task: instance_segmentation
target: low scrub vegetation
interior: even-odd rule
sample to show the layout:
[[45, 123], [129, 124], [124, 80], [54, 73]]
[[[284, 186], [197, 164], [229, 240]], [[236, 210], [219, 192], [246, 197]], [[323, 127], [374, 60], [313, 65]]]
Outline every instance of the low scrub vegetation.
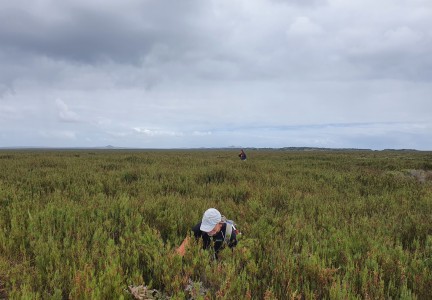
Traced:
[[[423, 299], [429, 298], [432, 284], [432, 152], [367, 151], [312, 151], [308, 152], [249, 150], [247, 161], [239, 161], [236, 151], [138, 151], [116, 150], [94, 151], [0, 151], [0, 298], [21, 299], [130, 299], [138, 286], [159, 299]], [[242, 232], [238, 245], [233, 251], [225, 249], [217, 261], [210, 259], [210, 252], [202, 250], [198, 244], [191, 246], [183, 259], [173, 252], [208, 207], [216, 207], [229, 218], [235, 220]]]

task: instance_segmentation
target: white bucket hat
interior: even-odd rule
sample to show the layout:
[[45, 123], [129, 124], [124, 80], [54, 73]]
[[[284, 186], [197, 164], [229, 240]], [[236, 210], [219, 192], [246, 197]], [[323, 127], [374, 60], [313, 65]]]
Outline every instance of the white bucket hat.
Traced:
[[213, 208], [209, 208], [209, 209], [205, 211], [203, 216], [202, 221], [200, 228], [201, 231], [208, 232], [212, 231], [216, 225], [220, 222], [221, 222], [222, 218], [221, 214], [217, 209]]

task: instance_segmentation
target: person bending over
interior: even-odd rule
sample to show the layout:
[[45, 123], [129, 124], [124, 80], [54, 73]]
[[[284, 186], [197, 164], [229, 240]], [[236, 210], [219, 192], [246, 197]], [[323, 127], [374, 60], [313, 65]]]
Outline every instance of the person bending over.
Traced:
[[[209, 208], [203, 213], [202, 221], [191, 228], [193, 234], [196, 240], [202, 239], [202, 243], [203, 249], [210, 249], [213, 241], [214, 258], [218, 259], [218, 254], [226, 245], [232, 249], [237, 245], [237, 231], [234, 224], [226, 219], [216, 208]], [[179, 255], [184, 256], [187, 247], [190, 243], [190, 237], [186, 237], [180, 246], [175, 250]]]

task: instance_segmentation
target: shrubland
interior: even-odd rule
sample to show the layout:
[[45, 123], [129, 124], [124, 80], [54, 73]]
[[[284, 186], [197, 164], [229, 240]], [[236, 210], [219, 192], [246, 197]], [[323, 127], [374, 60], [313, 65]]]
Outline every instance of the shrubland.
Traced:
[[[143, 151], [121, 150], [31, 151], [0, 151], [0, 298], [21, 299], [132, 299], [126, 287], [141, 285], [159, 291], [153, 297], [178, 299], [429, 299], [432, 280], [432, 153], [408, 151], [299, 151], [249, 150], [247, 161], [240, 161], [235, 150], [175, 150]], [[209, 206], [217, 208], [230, 219], [235, 220], [242, 233], [235, 251], [224, 249], [217, 261], [210, 259], [210, 253], [201, 249], [199, 243], [193, 243], [182, 259], [174, 251]]]

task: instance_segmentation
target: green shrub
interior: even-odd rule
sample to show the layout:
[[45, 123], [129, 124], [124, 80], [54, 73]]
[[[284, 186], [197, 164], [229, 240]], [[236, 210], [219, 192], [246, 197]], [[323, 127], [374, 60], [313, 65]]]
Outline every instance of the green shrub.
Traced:
[[[125, 291], [129, 285], [144, 285], [171, 299], [337, 299], [425, 299], [429, 297], [432, 283], [432, 226], [429, 220], [432, 213], [432, 188], [430, 180], [411, 176], [407, 170], [430, 170], [432, 154], [428, 152], [357, 151], [349, 152], [310, 152], [250, 150], [248, 161], [238, 161], [237, 151], [82, 151], [0, 151], [0, 298], [25, 299], [131, 299]], [[199, 242], [193, 242], [183, 259], [173, 253], [208, 207], [217, 207], [225, 216], [236, 221], [242, 233], [235, 251], [223, 250], [218, 261], [211, 260], [211, 251], [203, 251]]]

